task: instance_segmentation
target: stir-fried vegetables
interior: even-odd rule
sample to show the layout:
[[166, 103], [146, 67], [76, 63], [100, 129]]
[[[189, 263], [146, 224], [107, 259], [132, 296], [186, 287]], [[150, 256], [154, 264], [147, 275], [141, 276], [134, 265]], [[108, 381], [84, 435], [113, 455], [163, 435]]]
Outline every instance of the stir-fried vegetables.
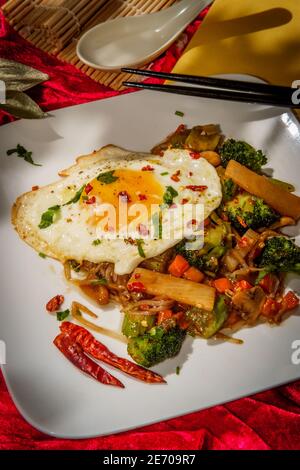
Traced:
[[[215, 297], [215, 289], [210, 286], [180, 278], [175, 277], [171, 275], [158, 273], [141, 268], [136, 268], [128, 283], [128, 287], [129, 291], [135, 289], [148, 294], [156, 296], [164, 296], [183, 304], [192, 305], [210, 311], [213, 309]], [[147, 304], [146, 299], [144, 304]]]
[[186, 331], [177, 326], [167, 329], [162, 326], [157, 326], [152, 328], [149, 332], [141, 336], [129, 339], [128, 346], [128, 353], [134, 360], [136, 362], [142, 366], [146, 367], [150, 367], [167, 359], [176, 356], [179, 352], [186, 335]]
[[202, 272], [208, 271], [209, 272], [214, 272], [218, 271], [220, 258], [225, 254], [228, 247], [228, 241], [227, 237], [229, 233], [228, 225], [224, 223], [220, 225], [211, 224], [205, 229], [204, 240], [204, 247], [198, 250], [190, 250], [186, 248], [186, 242], [185, 240], [177, 245], [175, 249], [177, 253], [187, 260], [190, 265], [195, 267]]
[[225, 173], [225, 178], [230, 178], [239, 186], [249, 193], [261, 199], [276, 211], [283, 215], [292, 217], [297, 221], [300, 217], [300, 197], [297, 196], [284, 189], [279, 185], [274, 184], [271, 180], [264, 176], [259, 175], [234, 160], [230, 160]]
[[237, 141], [233, 139], [227, 139], [224, 143], [220, 149], [220, 154], [223, 167], [226, 167], [230, 160], [236, 161], [252, 170], [256, 172], [260, 172], [262, 167], [267, 163], [267, 159], [261, 150], [255, 150], [249, 143], [242, 141]]
[[265, 245], [257, 261], [259, 266], [263, 267], [269, 271], [289, 272], [296, 272], [300, 275], [300, 247], [296, 246], [294, 242], [286, 237], [282, 236], [273, 237], [266, 240]]
[[244, 233], [247, 228], [256, 229], [262, 227], [268, 227], [273, 223], [279, 219], [279, 215], [271, 208], [260, 199], [246, 192], [241, 192], [223, 206], [223, 212], [232, 224], [240, 233]]
[[228, 308], [226, 304], [226, 300], [225, 296], [219, 296], [219, 298], [217, 299], [213, 310], [209, 312], [198, 308], [194, 307], [186, 311], [186, 317], [189, 322], [189, 328], [188, 330], [191, 335], [197, 336], [201, 336], [207, 339], [213, 336], [223, 325], [227, 318]]

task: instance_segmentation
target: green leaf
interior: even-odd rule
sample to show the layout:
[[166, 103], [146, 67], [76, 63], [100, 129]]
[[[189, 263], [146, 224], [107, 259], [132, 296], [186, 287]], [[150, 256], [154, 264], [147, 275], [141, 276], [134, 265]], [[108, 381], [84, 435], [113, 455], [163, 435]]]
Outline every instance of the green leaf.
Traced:
[[42, 111], [38, 104], [33, 101], [29, 96], [24, 93], [20, 91], [7, 91], [6, 96], [6, 100], [5, 104], [0, 104], [0, 108], [18, 118], [33, 119], [39, 119], [43, 118], [48, 115]]
[[103, 173], [102, 173], [98, 175], [97, 180], [101, 182], [102, 183], [106, 184], [110, 184], [118, 180], [118, 177], [114, 176], [114, 170], [110, 171], [107, 172]]
[[176, 110], [175, 115], [180, 117], [184, 117], [184, 113], [181, 111], [177, 111]]
[[94, 286], [95, 285], [107, 285], [108, 282], [107, 281], [105, 278], [99, 278], [101, 279], [93, 280], [89, 283]]
[[71, 200], [64, 204], [64, 206], [67, 205], [69, 205], [73, 203], [77, 203], [79, 200], [81, 196], [84, 189], [85, 189], [86, 185], [83, 185], [76, 193], [74, 197]]
[[64, 310], [66, 311], [60, 311], [56, 313], [57, 317], [58, 322], [59, 321], [62, 321], [66, 319], [69, 315], [70, 314], [70, 310], [68, 309]]
[[25, 149], [22, 145], [18, 144], [16, 148], [7, 150], [7, 154], [8, 156], [12, 155], [16, 153], [16, 156], [20, 158], [22, 158], [27, 162], [35, 166], [43, 166], [40, 164], [38, 164], [33, 161], [32, 156], [32, 151], [29, 151]]
[[173, 202], [174, 197], [178, 196], [178, 192], [172, 187], [171, 186], [167, 186], [166, 191], [164, 194], [163, 199], [166, 204], [171, 205]]
[[49, 79], [48, 75], [36, 69], [21, 63], [10, 60], [0, 58], [0, 80], [5, 81], [6, 91], [24, 91], [29, 89]]
[[93, 246], [99, 246], [97, 245], [101, 244], [101, 240], [99, 239], [95, 239], [92, 243]]
[[260, 271], [256, 279], [255, 284], [256, 285], [258, 285], [263, 278], [268, 274], [274, 270], [272, 266], [269, 267], [265, 269]]
[[137, 242], [136, 243], [138, 248], [138, 252], [141, 257], [146, 258], [146, 254], [145, 253], [142, 244], [143, 246], [144, 241], [139, 239], [135, 241]]
[[44, 259], [47, 258], [47, 255], [41, 252], [40, 251], [39, 256]]
[[38, 227], [41, 229], [43, 229], [47, 228], [53, 224], [54, 222], [54, 218], [59, 214], [60, 210], [60, 206], [58, 205], [51, 207], [46, 211], [42, 214], [40, 223]]

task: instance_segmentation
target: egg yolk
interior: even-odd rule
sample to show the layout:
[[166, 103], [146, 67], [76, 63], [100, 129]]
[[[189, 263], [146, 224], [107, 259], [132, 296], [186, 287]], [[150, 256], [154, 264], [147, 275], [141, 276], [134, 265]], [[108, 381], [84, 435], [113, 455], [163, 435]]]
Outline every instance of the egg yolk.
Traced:
[[[86, 204], [92, 202], [96, 199], [97, 204], [109, 204], [114, 207], [116, 216], [116, 226], [118, 230], [122, 224], [120, 214], [120, 210], [122, 210], [122, 204], [126, 204], [128, 213], [130, 211], [130, 207], [136, 204], [142, 204], [146, 208], [150, 219], [151, 213], [151, 207], [153, 204], [160, 205], [163, 201], [164, 189], [154, 176], [153, 171], [142, 171], [127, 169], [120, 169], [112, 172], [113, 182], [104, 182], [96, 178], [87, 185], [81, 196], [81, 203]], [[89, 223], [97, 224], [104, 216], [93, 216]], [[129, 215], [126, 223], [130, 223], [130, 217]]]

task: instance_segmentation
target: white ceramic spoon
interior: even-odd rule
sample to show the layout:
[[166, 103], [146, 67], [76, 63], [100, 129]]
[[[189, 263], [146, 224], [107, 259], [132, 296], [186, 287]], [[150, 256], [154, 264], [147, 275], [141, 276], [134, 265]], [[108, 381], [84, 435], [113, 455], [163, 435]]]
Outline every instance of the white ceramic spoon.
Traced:
[[99, 24], [88, 31], [82, 36], [77, 45], [77, 55], [83, 62], [92, 67], [104, 70], [119, 70], [119, 68], [140, 65], [149, 62], [166, 50], [170, 45], [186, 27], [198, 14], [202, 10], [212, 2], [212, 0], [183, 0], [171, 7], [157, 13], [116, 19]]

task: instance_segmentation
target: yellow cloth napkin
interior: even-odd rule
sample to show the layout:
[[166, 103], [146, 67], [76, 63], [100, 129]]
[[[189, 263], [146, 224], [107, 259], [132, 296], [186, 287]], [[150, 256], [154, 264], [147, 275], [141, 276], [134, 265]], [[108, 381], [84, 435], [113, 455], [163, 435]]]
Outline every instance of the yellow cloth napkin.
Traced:
[[294, 80], [300, 79], [300, 0], [215, 0], [203, 23], [191, 41], [184, 54], [175, 66], [173, 72], [200, 75], [210, 75], [222, 73], [244, 73], [254, 75], [274, 84], [290, 86]]

